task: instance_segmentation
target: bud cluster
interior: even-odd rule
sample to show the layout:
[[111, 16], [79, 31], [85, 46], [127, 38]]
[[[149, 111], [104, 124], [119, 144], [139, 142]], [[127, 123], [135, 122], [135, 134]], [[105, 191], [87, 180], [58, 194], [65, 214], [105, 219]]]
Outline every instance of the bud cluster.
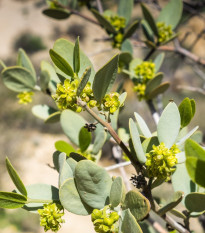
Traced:
[[[76, 79], [72, 81], [71, 81], [67, 79], [64, 82], [64, 84], [57, 84], [57, 87], [56, 94], [52, 96], [55, 101], [56, 101], [59, 108], [60, 109], [64, 110], [65, 109], [70, 109], [77, 112], [81, 112], [82, 111], [82, 107], [78, 106], [77, 103], [77, 89], [79, 85], [80, 81]], [[97, 102], [98, 101], [94, 100], [94, 96], [91, 88], [91, 84], [88, 82], [80, 95], [80, 97], [83, 101], [87, 103], [88, 106], [92, 108], [96, 106]]]
[[142, 100], [144, 98], [145, 94], [146, 85], [148, 81], [154, 78], [155, 74], [155, 65], [153, 62], [149, 61], [145, 61], [138, 65], [137, 65], [135, 69], [134, 70], [136, 78], [134, 82], [135, 86], [134, 87], [134, 91], [136, 92], [139, 99], [140, 100]]
[[43, 209], [39, 209], [38, 212], [40, 216], [40, 225], [44, 227], [44, 231], [52, 230], [53, 232], [57, 232], [61, 227], [61, 223], [64, 223], [64, 221], [62, 218], [63, 214], [64, 216], [64, 211], [63, 207], [59, 204], [54, 203], [50, 203], [48, 204], [44, 204], [44, 208]]
[[173, 35], [172, 26], [170, 25], [167, 26], [164, 22], [158, 22], [157, 25], [158, 30], [158, 34], [159, 38], [158, 41], [161, 43], [168, 41]]
[[25, 105], [31, 102], [32, 102], [32, 100], [31, 96], [35, 95], [34, 94], [33, 92], [22, 92], [18, 94], [17, 97], [19, 99], [18, 103], [19, 101], [19, 104], [25, 104]]
[[153, 145], [153, 150], [146, 154], [147, 159], [146, 164], [148, 172], [148, 174], [150, 177], [154, 177], [162, 179], [166, 179], [167, 182], [170, 178], [170, 176], [175, 170], [174, 166], [178, 163], [177, 162], [176, 154], [180, 152], [179, 148], [175, 144], [169, 149], [166, 147], [164, 143], [159, 143], [161, 144], [157, 146]]
[[[119, 94], [120, 93], [115, 92], [111, 92], [113, 93], [106, 94], [102, 101], [103, 106], [103, 110], [106, 111], [107, 111], [111, 114], [112, 114], [120, 107]], [[100, 106], [99, 109], [101, 109]]]
[[101, 233], [117, 233], [118, 231], [119, 224], [118, 223], [119, 217], [118, 213], [114, 211], [112, 213], [111, 210], [110, 211], [109, 206], [105, 206], [103, 210], [94, 209], [91, 215], [91, 218], [93, 223], [95, 227], [95, 231]]
[[123, 40], [123, 32], [126, 25], [126, 19], [123, 17], [121, 17], [117, 15], [113, 16], [105, 16], [105, 17], [113, 26], [116, 29], [117, 33], [118, 34], [113, 35], [113, 41], [114, 39], [113, 46], [113, 47], [118, 48], [120, 48]]

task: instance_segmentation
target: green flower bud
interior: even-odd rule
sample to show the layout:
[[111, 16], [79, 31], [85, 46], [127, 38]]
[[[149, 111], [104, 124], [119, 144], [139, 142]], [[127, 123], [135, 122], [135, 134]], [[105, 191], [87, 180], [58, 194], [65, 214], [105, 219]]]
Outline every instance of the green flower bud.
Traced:
[[102, 214], [102, 211], [97, 209], [94, 209], [91, 215], [92, 221], [93, 221], [97, 219], [101, 218]]
[[166, 147], [164, 143], [160, 143], [160, 145], [158, 146], [153, 145], [153, 150], [146, 154], [147, 159], [146, 164], [145, 162], [147, 168], [148, 174], [151, 177], [156, 177], [162, 179], [166, 179], [167, 182], [170, 178], [170, 176], [173, 172], [175, 170], [174, 166], [175, 166], [177, 162], [176, 153], [178, 153], [180, 152], [179, 148], [175, 144], [169, 149]]
[[125, 28], [126, 24], [126, 19], [123, 17], [121, 17], [116, 15], [114, 16], [105, 16], [105, 17], [113, 26], [116, 30], [117, 31], [119, 31]]
[[25, 105], [31, 102], [32, 102], [32, 100], [31, 96], [35, 95], [34, 94], [33, 92], [22, 92], [18, 94], [17, 97], [19, 99], [18, 103], [19, 101], [19, 104], [24, 104]]
[[172, 26], [170, 25], [167, 26], [164, 22], [158, 22], [157, 25], [159, 38], [158, 39], [160, 43], [163, 43], [167, 41], [173, 36], [174, 32], [172, 30]]
[[113, 212], [110, 214], [110, 218], [112, 218], [115, 222], [118, 221], [119, 217], [118, 213], [117, 212]]
[[103, 219], [103, 223], [108, 226], [111, 226], [114, 222], [115, 221], [111, 218], [106, 217], [106, 218]]
[[53, 232], [57, 232], [61, 227], [61, 223], [64, 223], [64, 221], [62, 218], [63, 214], [64, 216], [64, 211], [63, 207], [59, 204], [54, 203], [50, 203], [48, 204], [44, 204], [43, 209], [39, 209], [38, 212], [40, 216], [40, 225], [44, 227], [44, 231], [52, 230]]

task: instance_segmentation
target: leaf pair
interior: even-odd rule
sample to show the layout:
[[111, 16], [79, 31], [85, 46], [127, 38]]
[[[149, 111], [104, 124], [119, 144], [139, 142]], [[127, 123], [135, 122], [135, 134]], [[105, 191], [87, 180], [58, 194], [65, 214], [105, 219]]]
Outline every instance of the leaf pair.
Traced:
[[34, 90], [37, 81], [36, 76], [36, 74], [33, 66], [30, 60], [27, 55], [23, 49], [19, 49], [18, 55], [17, 66], [7, 67], [2, 70], [2, 78], [3, 82], [7, 88], [15, 92], [29, 92]]

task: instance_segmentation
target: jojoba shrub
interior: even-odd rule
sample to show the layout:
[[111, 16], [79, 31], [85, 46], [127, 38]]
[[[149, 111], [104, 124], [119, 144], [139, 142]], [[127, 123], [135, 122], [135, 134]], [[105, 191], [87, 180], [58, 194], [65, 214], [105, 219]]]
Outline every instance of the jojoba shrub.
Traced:
[[[32, 97], [41, 92], [49, 96], [53, 102], [53, 106], [40, 103], [32, 107], [32, 114], [48, 123], [60, 122], [63, 131], [68, 138], [69, 142], [60, 140], [55, 143], [56, 151], [53, 152], [53, 164], [58, 173], [58, 188], [48, 184], [24, 184], [10, 160], [6, 157], [6, 166], [9, 174], [16, 188], [12, 192], [0, 191], [0, 207], [12, 209], [21, 208], [39, 215], [40, 224], [46, 231], [50, 230], [56, 232], [69, 220], [64, 217], [65, 211], [82, 216], [90, 215], [94, 231], [101, 233], [119, 233], [166, 232], [164, 223], [154, 223], [156, 215], [164, 221], [169, 231], [185, 233], [192, 232], [191, 218], [197, 218], [205, 212], [205, 153], [197, 126], [189, 130], [188, 126], [195, 114], [196, 108], [194, 99], [187, 97], [183, 99], [179, 106], [172, 100], [165, 104], [162, 111], [156, 108], [156, 98], [162, 102], [170, 85], [169, 81], [162, 82], [164, 73], [160, 72], [167, 50], [186, 56], [194, 62], [201, 66], [205, 65], [204, 60], [198, 58], [188, 50], [180, 47], [178, 37], [180, 31], [177, 30], [184, 17], [183, 5], [187, 4], [180, 0], [170, 0], [164, 8], [155, 3], [159, 10], [157, 19], [153, 16], [147, 5], [143, 3], [139, 6], [138, 1], [128, 0], [119, 0], [115, 12], [110, 9], [104, 9], [104, 1], [96, 0], [88, 1], [49, 0], [43, 13], [52, 18], [64, 20], [76, 15], [102, 28], [108, 34], [106, 39], [117, 54], [105, 62], [103, 67], [96, 71], [88, 56], [81, 50], [78, 36], [74, 43], [63, 38], [56, 40], [49, 52], [52, 63], [42, 60], [38, 75], [25, 50], [19, 49], [17, 62], [15, 66], [8, 67], [1, 61], [2, 70], [1, 77], [5, 87], [16, 93], [20, 104], [28, 104], [32, 102]], [[127, 119], [129, 129], [119, 128], [117, 123], [123, 107], [126, 103], [127, 92], [124, 87], [127, 81], [133, 84], [132, 90], [136, 96], [136, 101], [142, 101], [149, 106], [155, 125], [155, 130], [151, 132], [149, 125], [141, 114], [133, 110], [133, 118]], [[104, 168], [98, 165], [104, 145], [107, 141], [112, 141], [112, 152], [117, 164]], [[170, 182], [175, 194], [169, 197], [168, 203], [157, 201], [153, 194], [153, 189], [159, 188], [166, 182]], [[137, 43], [149, 50], [145, 57], [134, 56], [133, 49]], [[133, 166], [135, 172], [128, 183], [124, 168], [127, 164]], [[141, 8], [143, 18], [132, 20], [137, 6]], [[109, 171], [120, 167], [122, 176], [111, 177]], [[81, 12], [81, 7], [86, 7], [94, 17], [86, 16]], [[144, 36], [138, 42], [133, 35], [140, 30], [139, 36]], [[91, 117], [89, 122], [85, 120], [85, 113]], [[198, 3], [193, 1], [191, 7], [198, 7]], [[124, 77], [123, 82], [117, 82], [119, 77]], [[172, 41], [179, 46], [170, 47]]]

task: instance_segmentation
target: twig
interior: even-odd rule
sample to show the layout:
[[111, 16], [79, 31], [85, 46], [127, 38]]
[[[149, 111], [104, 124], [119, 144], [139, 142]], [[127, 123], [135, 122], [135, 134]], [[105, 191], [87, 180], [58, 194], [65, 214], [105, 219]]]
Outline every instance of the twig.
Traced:
[[132, 163], [129, 161], [125, 161], [127, 162], [123, 162], [116, 164], [106, 167], [105, 166], [105, 170], [109, 171], [112, 170], [122, 167], [130, 165]]
[[195, 40], [193, 42], [189, 48], [189, 50], [192, 50], [196, 44], [201, 38], [205, 32], [205, 29], [203, 29], [197, 36]]
[[132, 164], [135, 168], [137, 172], [143, 169], [142, 165], [138, 162], [133, 161], [131, 153], [127, 147], [119, 137], [117, 133], [114, 130], [110, 124], [106, 122], [102, 119], [92, 110], [87, 106], [85, 102], [83, 102], [79, 97], [77, 100], [78, 105], [79, 105], [86, 111], [96, 120], [102, 125], [107, 128], [107, 129], [110, 134], [128, 157], [132, 163]]
[[154, 228], [160, 233], [167, 233], [169, 232], [165, 230], [159, 223], [155, 221], [150, 217], [146, 220], [152, 225], [153, 229]]
[[101, 0], [96, 0], [98, 10], [100, 14], [103, 14], [103, 9]]
[[[205, 66], [205, 59], [201, 58], [187, 50], [182, 47], [181, 46], [177, 48], [173, 46], [168, 46], [165, 45], [157, 47], [157, 50], [161, 51], [174, 52], [180, 55], [184, 55], [183, 56], [188, 58], [193, 61], [203, 66]], [[148, 48], [147, 47], [147, 45], [145, 43], [137, 41], [133, 41], [133, 45], [136, 47]]]
[[205, 95], [205, 90], [201, 88], [188, 86], [179, 85], [178, 84], [177, 89], [189, 90], [187, 91], [197, 92], [203, 95]]

